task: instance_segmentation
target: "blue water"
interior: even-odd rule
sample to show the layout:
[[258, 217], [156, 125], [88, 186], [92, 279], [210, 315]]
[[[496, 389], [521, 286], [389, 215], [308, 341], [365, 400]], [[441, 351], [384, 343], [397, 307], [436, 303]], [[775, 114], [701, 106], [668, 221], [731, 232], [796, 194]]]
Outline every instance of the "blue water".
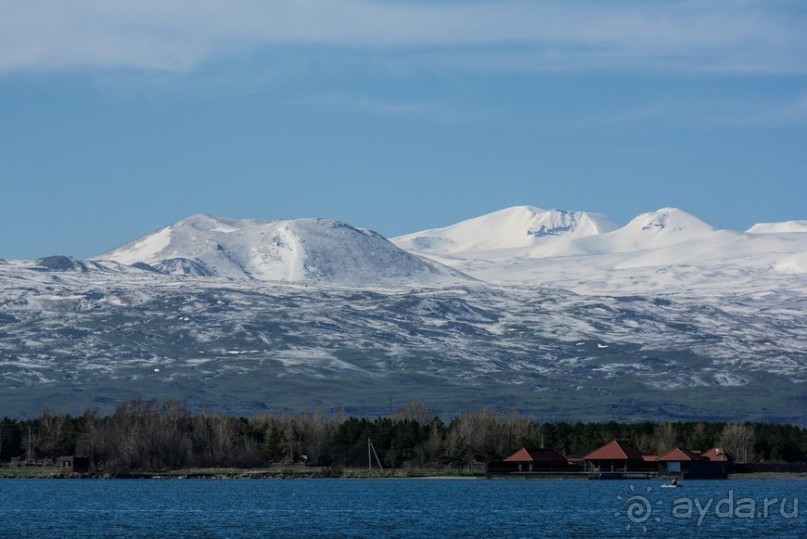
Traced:
[[395, 537], [424, 539], [434, 537], [777, 537], [807, 538], [807, 480], [756, 480], [688, 481], [681, 489], [661, 489], [659, 481], [509, 480], [341, 480], [337, 479], [253, 480], [0, 480], [0, 537], [19, 537]]

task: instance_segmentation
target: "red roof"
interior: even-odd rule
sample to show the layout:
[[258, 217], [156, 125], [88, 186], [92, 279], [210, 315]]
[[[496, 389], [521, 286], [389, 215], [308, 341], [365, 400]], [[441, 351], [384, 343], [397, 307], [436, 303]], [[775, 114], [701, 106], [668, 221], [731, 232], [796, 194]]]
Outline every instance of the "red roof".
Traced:
[[701, 454], [703, 457], [711, 461], [728, 462], [732, 460], [732, 457], [725, 452], [722, 448], [713, 448]]
[[587, 454], [584, 458], [586, 460], [643, 460], [644, 454], [636, 448], [622, 441], [615, 440]]
[[566, 463], [567, 459], [551, 450], [547, 449], [540, 449], [528, 450], [523, 448], [503, 460], [506, 462], [561, 462]]
[[656, 458], [656, 461], [664, 462], [675, 461], [696, 461], [705, 460], [703, 457], [685, 448], [675, 448], [663, 455]]
[[526, 448], [522, 448], [513, 454], [503, 460], [506, 462], [523, 462], [532, 461], [532, 458]]

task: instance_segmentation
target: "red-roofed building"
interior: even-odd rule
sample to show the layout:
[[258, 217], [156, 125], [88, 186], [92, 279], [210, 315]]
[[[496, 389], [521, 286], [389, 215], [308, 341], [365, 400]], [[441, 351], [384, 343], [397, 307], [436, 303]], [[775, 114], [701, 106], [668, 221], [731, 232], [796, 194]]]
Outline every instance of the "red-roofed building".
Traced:
[[725, 477], [730, 471], [730, 462], [724, 452], [720, 448], [715, 448], [703, 453], [699, 453], [683, 448], [676, 448], [657, 458], [659, 474], [695, 478], [704, 478]]
[[638, 449], [622, 441], [615, 440], [585, 455], [584, 459], [590, 461], [602, 461], [606, 460], [623, 461], [633, 460], [642, 461], [645, 454]]
[[589, 473], [598, 473], [602, 478], [609, 477], [601, 474], [615, 473], [620, 477], [627, 473], [634, 472], [654, 472], [657, 468], [656, 460], [646, 460], [646, 455], [638, 449], [623, 441], [615, 440], [583, 456]]
[[733, 458], [728, 454], [721, 448], [712, 448], [702, 454], [703, 457], [711, 461], [716, 462], [733, 462]]
[[656, 462], [666, 462], [697, 461], [708, 460], [700, 455], [688, 449], [676, 447], [665, 454], [656, 458]]
[[576, 471], [575, 467], [569, 464], [568, 460], [560, 454], [548, 449], [535, 449], [529, 450], [522, 448], [506, 458], [502, 461], [489, 463], [488, 468], [489, 473], [529, 473], [552, 472], [569, 472]]
[[660, 456], [656, 460], [659, 464], [659, 472], [663, 474], [668, 474], [683, 475], [691, 470], [693, 462], [700, 462], [708, 460], [695, 453], [687, 449], [677, 447]]
[[524, 462], [533, 461], [533, 458], [527, 450], [526, 448], [522, 448], [516, 452], [503, 460], [503, 462]]

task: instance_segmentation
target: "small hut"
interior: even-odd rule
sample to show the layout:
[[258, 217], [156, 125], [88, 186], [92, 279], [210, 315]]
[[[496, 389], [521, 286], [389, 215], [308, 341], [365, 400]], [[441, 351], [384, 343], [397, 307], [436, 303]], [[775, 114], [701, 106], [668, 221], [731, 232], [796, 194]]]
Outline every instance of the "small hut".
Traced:
[[575, 471], [574, 467], [570, 465], [567, 459], [561, 455], [549, 449], [535, 449], [529, 450], [522, 448], [517, 451], [503, 460], [489, 463], [488, 468], [488, 472], [494, 474], [507, 474], [520, 473], [524, 474], [535, 473], [551, 473]]
[[89, 458], [78, 456], [60, 456], [56, 462], [57, 466], [62, 472], [69, 473], [87, 473], [90, 468], [90, 463]]

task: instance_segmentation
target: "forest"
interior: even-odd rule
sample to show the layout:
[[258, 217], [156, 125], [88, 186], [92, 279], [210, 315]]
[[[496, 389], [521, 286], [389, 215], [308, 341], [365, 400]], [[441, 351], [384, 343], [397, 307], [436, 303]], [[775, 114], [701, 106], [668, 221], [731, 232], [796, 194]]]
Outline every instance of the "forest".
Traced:
[[383, 466], [393, 468], [416, 468], [429, 465], [456, 466], [499, 460], [520, 448], [548, 448], [568, 457], [579, 456], [614, 439], [624, 440], [648, 454], [661, 454], [676, 446], [700, 450], [721, 446], [739, 462], [804, 462], [807, 456], [807, 429], [791, 425], [752, 423], [690, 422], [588, 423], [540, 422], [512, 413], [503, 414], [484, 409], [469, 410], [447, 421], [431, 414], [425, 402], [410, 402], [387, 417], [365, 418], [348, 417], [345, 413], [325, 414], [320, 410], [294, 413], [284, 412], [246, 417], [233, 417], [210, 411], [191, 411], [177, 402], [132, 400], [118, 407], [111, 415], [102, 415], [91, 409], [76, 417], [46, 408], [38, 417], [24, 420], [5, 418], [0, 423], [0, 461], [3, 465], [54, 461], [59, 456], [78, 455], [89, 458], [92, 471], [117, 475], [137, 471], [213, 467], [247, 468], [283, 464], [340, 467], [368, 466], [367, 439], [371, 439]]

